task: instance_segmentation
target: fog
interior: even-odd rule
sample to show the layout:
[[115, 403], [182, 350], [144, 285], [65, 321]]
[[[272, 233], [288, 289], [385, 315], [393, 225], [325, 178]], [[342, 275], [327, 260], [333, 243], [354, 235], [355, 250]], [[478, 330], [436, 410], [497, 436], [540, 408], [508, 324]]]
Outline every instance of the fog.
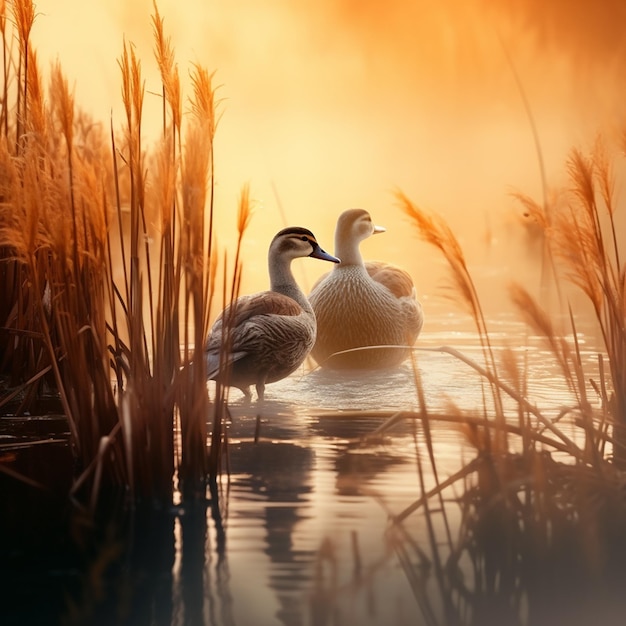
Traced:
[[[198, 0], [162, 0], [157, 4], [176, 51], [181, 77], [192, 62], [216, 71], [222, 113], [216, 142], [217, 190], [221, 246], [228, 246], [234, 235], [236, 204], [241, 185], [249, 182], [256, 210], [245, 240], [243, 291], [266, 288], [266, 253], [269, 240], [278, 229], [293, 223], [312, 229], [324, 247], [332, 251], [335, 217], [347, 207], [365, 207], [389, 232], [362, 245], [364, 256], [395, 262], [409, 268], [424, 298], [439, 293], [445, 271], [436, 251], [421, 243], [394, 201], [394, 191], [399, 188], [417, 203], [446, 217], [480, 276], [493, 271], [505, 280], [518, 275], [536, 281], [536, 264], [526, 252], [520, 210], [510, 193], [519, 190], [540, 200], [543, 192], [539, 153], [543, 160], [548, 187], [564, 184], [564, 161], [571, 146], [588, 147], [599, 131], [611, 139], [622, 130], [626, 56], [623, 34], [626, 12], [621, 1], [395, 0], [383, 3], [372, 0], [232, 0], [225, 2]], [[160, 84], [152, 53], [151, 0], [40, 0], [32, 40], [42, 60], [58, 58], [75, 91], [77, 102], [104, 123], [122, 124], [118, 62], [124, 38], [136, 47], [146, 82], [146, 120], [148, 136], [159, 134]], [[305, 289], [327, 266], [307, 259], [297, 262], [298, 277]], [[532, 123], [536, 126], [540, 153], [533, 137]]]

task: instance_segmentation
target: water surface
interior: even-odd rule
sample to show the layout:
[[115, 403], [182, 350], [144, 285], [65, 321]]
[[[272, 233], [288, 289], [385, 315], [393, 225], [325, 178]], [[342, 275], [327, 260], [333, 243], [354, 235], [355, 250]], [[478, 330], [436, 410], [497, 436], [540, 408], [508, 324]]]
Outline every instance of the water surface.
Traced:
[[[246, 404], [237, 389], [231, 392], [232, 421], [228, 425], [228, 466], [208, 507], [177, 506], [167, 511], [137, 511], [133, 516], [116, 515], [114, 505], [88, 533], [66, 509], [61, 515], [50, 503], [50, 516], [68, 521], [65, 530], [60, 523], [53, 536], [42, 518], [31, 530], [42, 534], [30, 550], [22, 544], [30, 535], [25, 529], [12, 528], [20, 540], [8, 551], [13, 572], [3, 570], [8, 623], [171, 624], [210, 624], [248, 626], [313, 624], [403, 625], [428, 623], [389, 531], [389, 520], [414, 503], [435, 483], [421, 420], [401, 419], [374, 440], [367, 438], [400, 411], [420, 411], [417, 388], [420, 383], [430, 415], [446, 414], [452, 404], [481, 415], [484, 386], [475, 370], [453, 356], [436, 350], [442, 344], [452, 345], [480, 363], [484, 352], [468, 321], [447, 315], [423, 333], [414, 359], [394, 370], [364, 373], [304, 369], [285, 380], [267, 387], [264, 405]], [[573, 398], [539, 338], [529, 337], [520, 323], [504, 315], [496, 320], [493, 344], [497, 359], [508, 348], [519, 354], [534, 398], [555, 413]], [[443, 481], [476, 456], [457, 426], [433, 418], [430, 424], [438, 478]], [[428, 530], [422, 515], [412, 514], [405, 524], [411, 543], [428, 551]], [[594, 362], [594, 350], [581, 338], [584, 358]], [[458, 523], [458, 509], [450, 508], [449, 523]], [[419, 462], [424, 472], [420, 484]]]

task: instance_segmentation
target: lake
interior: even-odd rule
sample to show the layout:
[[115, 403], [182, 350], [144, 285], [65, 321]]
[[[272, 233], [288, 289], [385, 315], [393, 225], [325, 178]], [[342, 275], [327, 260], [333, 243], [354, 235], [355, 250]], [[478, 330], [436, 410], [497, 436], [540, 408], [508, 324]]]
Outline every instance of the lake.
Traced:
[[[245, 404], [239, 391], [231, 390], [227, 468], [208, 506], [176, 505], [169, 510], [138, 510], [129, 516], [113, 501], [94, 522], [78, 514], [55, 494], [37, 492], [1, 474], [6, 518], [2, 524], [2, 624], [152, 624], [159, 625], [210, 624], [230, 626], [311, 625], [402, 625], [447, 624], [434, 576], [426, 571], [433, 563], [432, 534], [421, 512], [408, 514], [399, 532], [390, 532], [390, 519], [415, 503], [436, 482], [420, 420], [410, 419], [388, 422], [396, 412], [419, 410], [415, 371], [410, 361], [396, 370], [369, 373], [304, 370], [267, 388], [263, 408]], [[446, 343], [479, 362], [482, 350], [470, 323], [462, 317], [444, 314], [423, 330], [415, 361], [430, 414], [445, 415], [452, 404], [479, 415], [484, 402], [481, 378], [471, 367], [436, 348]], [[523, 358], [532, 399], [553, 414], [573, 399], [539, 338], [531, 337], [517, 320], [504, 314], [490, 323], [496, 353], [508, 345]], [[456, 425], [435, 419], [430, 424], [436, 470], [442, 482], [477, 456]], [[20, 450], [18, 438], [9, 439], [5, 421], [2, 454], [28, 455], [28, 465], [42, 476], [58, 471], [62, 483], [72, 471], [66, 443], [49, 443]], [[38, 437], [63, 438], [58, 416], [38, 420]], [[460, 507], [446, 503], [446, 519], [456, 533], [460, 522]], [[583, 357], [594, 364], [594, 341], [580, 335]], [[392, 424], [378, 438], [367, 438], [384, 424]], [[442, 522], [442, 511], [433, 510], [431, 519]], [[531, 623], [521, 610], [518, 623]]]

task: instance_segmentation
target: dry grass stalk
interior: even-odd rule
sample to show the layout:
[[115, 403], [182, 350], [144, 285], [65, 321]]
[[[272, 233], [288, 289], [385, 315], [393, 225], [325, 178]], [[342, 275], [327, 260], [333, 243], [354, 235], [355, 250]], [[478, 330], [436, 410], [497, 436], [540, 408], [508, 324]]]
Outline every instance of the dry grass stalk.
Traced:
[[[613, 589], [620, 589], [623, 582], [620, 574], [625, 546], [620, 529], [626, 516], [622, 476], [608, 463], [602, 473], [590, 465], [557, 463], [546, 451], [530, 449], [521, 455], [507, 456], [505, 474], [501, 458], [496, 472], [492, 456], [480, 455], [395, 517], [390, 528], [390, 535], [418, 600], [433, 624], [524, 623], [522, 617], [528, 610], [533, 617], [528, 623], [544, 623], [543, 611], [559, 606], [584, 606], [586, 599], [613, 597]], [[441, 518], [449, 515], [453, 507], [460, 509], [461, 525], [452, 544], [446, 542], [439, 531], [427, 544], [413, 541], [408, 530], [408, 519], [421, 510], [427, 527], [441, 528]], [[430, 514], [425, 507], [428, 499], [441, 498], [443, 493], [447, 508], [438, 510], [434, 522], [427, 522]], [[435, 553], [443, 561], [439, 573], [431, 572], [429, 566]], [[505, 475], [504, 488], [498, 479]], [[449, 491], [462, 494], [448, 496]]]
[[159, 13], [156, 1], [153, 1], [153, 30], [155, 41], [155, 55], [160, 72], [163, 86], [163, 126], [165, 134], [167, 122], [166, 109], [169, 104], [174, 130], [174, 137], [180, 136], [182, 121], [182, 104], [180, 80], [173, 49], [170, 38], [164, 34], [164, 20]]
[[28, 118], [28, 103], [29, 65], [30, 35], [35, 17], [35, 9], [32, 0], [16, 0], [12, 3], [13, 11], [13, 17], [19, 45], [18, 76], [18, 85], [16, 123], [16, 145], [19, 143]]
[[[569, 205], [553, 205], [548, 216], [544, 208], [528, 198], [519, 197], [526, 209], [545, 230], [551, 256], [565, 261], [569, 277], [587, 294], [593, 305], [604, 336], [614, 384], [614, 397], [604, 405], [616, 409], [616, 433], [613, 439], [619, 449], [626, 450], [618, 435], [620, 416], [624, 410], [619, 408], [620, 389], [626, 384], [624, 374], [626, 354], [624, 291], [624, 269], [619, 267], [620, 259], [615, 230], [611, 169], [606, 154], [599, 146], [588, 160], [575, 150], [568, 165], [573, 182], [573, 200]], [[584, 429], [586, 441], [584, 457], [591, 462], [604, 446], [604, 433], [598, 435], [596, 419], [588, 398], [584, 369], [577, 340], [574, 318], [570, 314], [574, 340], [573, 348], [564, 337], [557, 334], [550, 319], [528, 292], [515, 284], [511, 289], [512, 299], [530, 326], [544, 339], [559, 363], [564, 379], [578, 400], [574, 411]], [[485, 354], [486, 368], [480, 373], [491, 382], [495, 404], [496, 421], [503, 419], [499, 391], [507, 389], [499, 378], [499, 371], [505, 371], [495, 361], [481, 307], [460, 247], [447, 225], [435, 217], [427, 215], [403, 195], [399, 194], [401, 206], [418, 227], [422, 237], [441, 251], [449, 264], [460, 302], [474, 316]], [[538, 415], [521, 399], [525, 394], [521, 391], [517, 394], [520, 420], [526, 420], [531, 414]], [[605, 202], [609, 225], [603, 224], [598, 202]], [[516, 366], [509, 354], [508, 371], [510, 380], [516, 380], [514, 373]], [[545, 425], [551, 423], [542, 416], [540, 421]]]
[[[30, 89], [38, 95], [37, 104], [41, 103], [38, 76], [32, 65], [36, 62], [28, 44], [34, 12], [31, 2], [16, 2], [12, 4], [12, 15], [7, 16], [7, 4], [3, 1], [0, 5], [0, 33], [2, 37], [3, 62], [2, 122], [0, 136], [0, 258], [2, 262], [0, 268], [0, 350], [2, 357], [0, 364], [0, 374], [7, 375], [10, 385], [17, 385], [29, 379], [48, 364], [40, 330], [39, 315], [35, 295], [24, 290], [24, 285], [29, 281], [25, 263], [29, 262], [34, 248], [28, 243], [34, 241], [38, 227], [36, 218], [32, 218], [25, 210], [25, 202], [19, 202], [17, 206], [12, 206], [10, 200], [16, 193], [24, 199], [24, 191], [20, 180], [23, 162], [16, 155], [17, 136], [22, 134], [26, 117], [24, 100], [27, 90], [26, 85], [20, 82], [20, 76], [31, 84]], [[39, 382], [26, 394], [21, 409], [28, 408], [35, 397]], [[13, 56], [13, 41], [18, 43], [19, 50], [17, 64]], [[27, 57], [31, 56], [31, 69], [28, 73]], [[12, 84], [16, 88], [13, 96], [10, 89]], [[14, 29], [6, 27], [12, 24]]]
[[573, 317], [571, 321], [574, 334], [574, 350], [570, 345], [567, 339], [557, 332], [548, 314], [542, 309], [534, 298], [521, 285], [513, 284], [510, 289], [511, 298], [523, 319], [536, 334], [544, 339], [550, 352], [554, 355], [561, 371], [564, 381], [577, 399], [576, 406], [584, 421], [593, 421], [593, 413], [587, 395], [585, 376], [580, 356], [577, 340], [576, 330]]
[[[11, 36], [7, 29], [7, 5], [6, 0], [0, 0], [0, 37], [2, 41], [2, 76], [3, 80], [2, 103], [6, 105], [9, 101], [9, 89], [10, 65], [12, 57], [11, 50], [8, 46], [7, 42], [11, 41]], [[5, 105], [0, 112], [0, 127], [4, 132], [0, 134], [4, 137], [9, 137], [9, 113]]]
[[[27, 381], [34, 386], [51, 370], [70, 423], [74, 448], [82, 470], [72, 495], [96, 502], [100, 489], [112, 484], [128, 485], [132, 497], [171, 502], [176, 471], [185, 497], [204, 497], [208, 467], [206, 445], [209, 402], [203, 368], [203, 350], [218, 263], [213, 248], [213, 144], [216, 122], [211, 74], [194, 65], [190, 121], [184, 129], [180, 87], [173, 51], [155, 4], [153, 20], [156, 55], [164, 85], [163, 143], [153, 158], [145, 155], [142, 136], [144, 89], [140, 62], [132, 46], [124, 42], [120, 62], [125, 123], [121, 142], [111, 128], [111, 142], [77, 109], [59, 65], [53, 67], [47, 104], [44, 100], [36, 56], [29, 44], [29, 4], [25, 1], [14, 3], [21, 57], [16, 69], [18, 107], [11, 109], [6, 88], [13, 66], [5, 60], [5, 112], [15, 110], [16, 122], [6, 115], [0, 145], [0, 269], [3, 280], [0, 324], [10, 330], [0, 336], [4, 348], [2, 368], [12, 371], [14, 382]], [[240, 239], [247, 225], [249, 200], [246, 188], [240, 208]], [[8, 52], [4, 2], [0, 6], [0, 29]], [[174, 420], [180, 419], [182, 454], [176, 452]], [[15, 127], [19, 135], [19, 154], [7, 135]], [[198, 367], [181, 368], [183, 360]], [[236, 272], [241, 271], [238, 251]]]
[[[437, 216], [428, 214], [399, 191], [397, 197], [402, 209], [415, 225], [421, 238], [439, 250], [449, 264], [454, 288], [454, 300], [469, 312], [476, 325], [484, 356], [486, 369], [489, 373], [488, 380], [497, 424], [504, 425], [505, 420], [500, 388], [498, 381], [498, 368], [490, 340], [486, 321], [475, 285], [467, 266], [461, 246], [446, 222]], [[507, 450], [506, 429], [502, 428], [495, 431], [493, 440], [494, 452]], [[484, 406], [485, 420], [489, 419], [486, 400]]]
[[[626, 270], [621, 259], [615, 217], [617, 205], [614, 195], [614, 183], [611, 165], [606, 149], [599, 141], [588, 158], [578, 150], [572, 150], [568, 163], [568, 172], [572, 183], [567, 203], [553, 210], [551, 222], [540, 221], [552, 253], [560, 263], [561, 275], [579, 288], [586, 296], [591, 304], [601, 331], [611, 376], [612, 395], [608, 404], [615, 432], [615, 457], [621, 464], [626, 462]], [[578, 394], [584, 404], [584, 384], [580, 383], [582, 372], [573, 371], [566, 376], [578, 387]], [[565, 350], [556, 351], [566, 360]], [[569, 359], [575, 366], [577, 361]]]
[[[226, 275], [227, 258], [224, 259], [223, 301], [229, 304], [226, 313], [220, 357], [220, 363], [226, 363], [226, 356], [230, 351], [232, 326], [236, 315], [236, 308], [235, 303], [239, 295], [242, 274], [241, 253], [241, 248], [244, 236], [250, 221], [252, 212], [248, 186], [244, 186], [240, 197], [237, 221], [238, 235], [230, 293], [225, 293], [228, 282]], [[219, 473], [222, 455], [222, 450], [227, 446], [226, 433], [223, 427], [224, 420], [227, 416], [228, 382], [229, 372], [223, 367], [225, 374], [217, 380], [213, 411], [213, 424], [211, 436], [211, 447], [209, 459], [210, 474], [215, 477]]]
[[[191, 376], [187, 401], [180, 405], [182, 452], [180, 475], [183, 485], [192, 490], [197, 489], [209, 471], [206, 446], [209, 405], [205, 387], [206, 375], [204, 364], [204, 343], [208, 326], [209, 304], [212, 298], [213, 284], [210, 280], [213, 248], [209, 226], [213, 218], [213, 147], [215, 126], [213, 109], [205, 110], [198, 106], [199, 101], [212, 100], [212, 95], [196, 88], [191, 103], [192, 114], [183, 156], [181, 180], [182, 188], [182, 218], [180, 239], [184, 286], [183, 319], [185, 331], [184, 346], [193, 345], [192, 353], [185, 352], [184, 362], [193, 362], [193, 368], [184, 368], [182, 376]], [[187, 334], [189, 326], [193, 326], [193, 336], [190, 343]], [[205, 84], [202, 89], [211, 90], [211, 84]]]
[[[476, 456], [455, 473], [428, 490], [423, 488], [423, 496], [400, 512], [391, 515], [390, 537], [425, 616], [434, 624], [517, 623], [526, 606], [537, 616], [549, 606], [554, 606], [554, 599], [545, 595], [564, 592], [571, 602], [571, 589], [593, 598], [597, 584], [614, 583], [613, 576], [619, 571], [626, 546], [620, 529], [626, 519], [626, 501], [623, 496], [624, 478], [615, 465], [598, 454], [591, 456], [582, 448], [577, 453], [553, 425], [554, 436], [547, 436], [523, 413], [521, 403], [519, 424], [506, 424], [510, 441], [518, 437], [522, 443], [518, 451], [496, 456], [485, 443], [483, 419], [451, 407], [449, 416], [429, 415], [431, 422], [445, 421], [455, 423], [467, 431], [469, 444], [476, 448]], [[429, 544], [414, 541], [409, 530], [409, 522], [414, 529], [419, 512]], [[516, 388], [520, 395], [524, 388], [516, 359], [506, 365], [510, 378], [521, 381]], [[461, 524], [452, 540], [448, 530], [448, 517], [460, 514]], [[421, 413], [403, 413], [402, 417], [421, 422]], [[565, 584], [555, 584], [555, 577], [565, 575]], [[565, 462], [553, 459], [554, 452], [564, 456]]]
[[[518, 623], [523, 610], [541, 624], [547, 608], [564, 599], [564, 607], [577, 606], [570, 598], [619, 598], [623, 581], [623, 559], [626, 549], [621, 528], [626, 518], [622, 467], [626, 456], [624, 428], [625, 351], [625, 281], [614, 217], [616, 209], [610, 163], [600, 144], [588, 159], [574, 150], [568, 165], [572, 186], [568, 203], [551, 206], [550, 213], [529, 198], [519, 197], [525, 208], [543, 230], [550, 255], [559, 261], [557, 280], [564, 275], [586, 294], [594, 308], [606, 347], [606, 357], [599, 356], [599, 382], [590, 381], [602, 404], [601, 412], [592, 408], [574, 314], [570, 307], [571, 342], [556, 330], [552, 320], [532, 296], [518, 284], [511, 287], [511, 297], [528, 325], [543, 339], [559, 365], [563, 377], [575, 397], [575, 406], [563, 408], [555, 420], [528, 399], [527, 363], [522, 364], [512, 350], [504, 351], [497, 371], [493, 361], [485, 368], [457, 355], [487, 378], [498, 372], [491, 382], [517, 402], [517, 424], [499, 425], [452, 409], [449, 417], [430, 415], [430, 420], [454, 419], [468, 433], [468, 443], [476, 449], [476, 458], [447, 480], [437, 482], [434, 488], [394, 517], [391, 532], [409, 580], [430, 624]], [[466, 269], [448, 230], [418, 210], [402, 197], [407, 213], [416, 221], [425, 239], [443, 251], [454, 272], [460, 298], [476, 316], [480, 308], [472, 302], [472, 289], [463, 276]], [[420, 510], [431, 544], [427, 555], [411, 543], [406, 524]], [[447, 522], [450, 506], [460, 508], [462, 524], [455, 542], [432, 530]], [[485, 428], [506, 428], [509, 442], [518, 436], [522, 444], [496, 454]], [[565, 415], [583, 432], [582, 445], [564, 434], [560, 420]], [[441, 560], [430, 583], [426, 567], [435, 556]], [[432, 601], [433, 585], [438, 591], [439, 612]], [[613, 447], [613, 459], [604, 455], [607, 443]], [[443, 494], [452, 491], [462, 495], [443, 500]], [[437, 510], [428, 505], [432, 497], [441, 503]], [[605, 375], [605, 357], [609, 362], [610, 382]], [[613, 424], [612, 436], [607, 429], [607, 421]], [[440, 519], [432, 520], [435, 509]], [[565, 461], [554, 460], [558, 453]]]

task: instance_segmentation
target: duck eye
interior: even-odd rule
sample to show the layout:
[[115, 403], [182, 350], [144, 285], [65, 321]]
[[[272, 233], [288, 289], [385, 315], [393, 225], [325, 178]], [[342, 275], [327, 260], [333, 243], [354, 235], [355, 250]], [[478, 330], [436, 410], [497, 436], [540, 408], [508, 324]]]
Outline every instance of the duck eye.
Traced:
[[306, 241], [310, 243], [310, 241], [308, 237], [304, 235], [302, 237], [301, 235], [301, 240], [304, 241]]

